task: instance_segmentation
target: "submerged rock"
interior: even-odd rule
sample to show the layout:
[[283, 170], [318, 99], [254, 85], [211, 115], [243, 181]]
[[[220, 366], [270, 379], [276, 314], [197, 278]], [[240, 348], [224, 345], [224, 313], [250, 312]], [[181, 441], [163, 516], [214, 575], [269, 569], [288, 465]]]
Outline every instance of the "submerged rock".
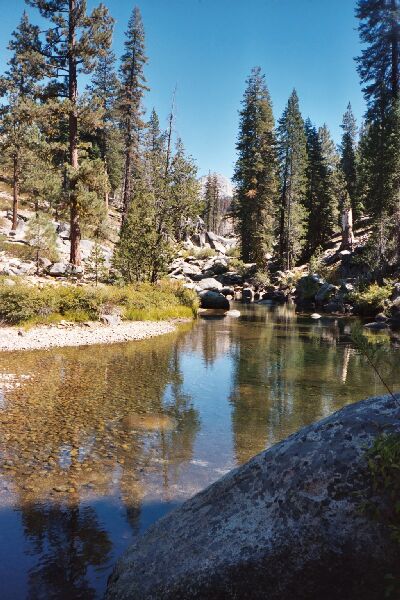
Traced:
[[122, 419], [121, 423], [124, 428], [128, 430], [160, 431], [167, 430], [165, 431], [173, 430], [176, 426], [175, 420], [170, 416], [163, 414], [137, 414], [133, 413], [133, 414], [128, 415]]
[[346, 407], [333, 415], [296, 433], [284, 441], [263, 452], [241, 467], [233, 471], [152, 526], [121, 559], [110, 579], [106, 596], [106, 600], [227, 600], [231, 599], [262, 600], [318, 600], [381, 600], [385, 595], [385, 574], [398, 572], [400, 548], [391, 541], [390, 533], [383, 525], [363, 515], [361, 504], [372, 495], [365, 450], [382, 433], [400, 432], [400, 395], [397, 402], [390, 396], [371, 399]]

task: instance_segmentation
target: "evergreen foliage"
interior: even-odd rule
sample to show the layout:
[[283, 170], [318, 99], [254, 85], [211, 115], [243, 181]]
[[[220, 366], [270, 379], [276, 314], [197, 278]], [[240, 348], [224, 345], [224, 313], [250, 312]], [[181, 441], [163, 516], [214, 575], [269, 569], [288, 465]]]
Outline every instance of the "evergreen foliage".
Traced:
[[[210, 173], [201, 199], [196, 166], [175, 131], [175, 93], [165, 132], [154, 109], [147, 117], [143, 99], [148, 89], [144, 72], [146, 66], [145, 35], [140, 11], [136, 6], [129, 21], [119, 70], [111, 46], [113, 20], [102, 3], [88, 13], [86, 0], [26, 0], [39, 11], [41, 28], [31, 22], [25, 12], [9, 42], [10, 58], [0, 82], [0, 163], [3, 179], [13, 185], [13, 230], [17, 228], [20, 195], [25, 193], [38, 214], [48, 213], [48, 219], [65, 220], [69, 213], [71, 237], [71, 263], [80, 265], [80, 235], [99, 237], [101, 231], [112, 231], [112, 221], [107, 221], [111, 200], [113, 220], [116, 210], [122, 208], [120, 236], [114, 263], [126, 281], [154, 281], [164, 274], [174, 246], [192, 234], [199, 215], [203, 217], [208, 230], [219, 232], [224, 209], [217, 175]], [[296, 91], [292, 93], [275, 130], [271, 99], [260, 67], [254, 68], [249, 76], [241, 106], [235, 172], [234, 216], [243, 262], [255, 262], [261, 274], [273, 254], [284, 269], [291, 269], [300, 259], [307, 260], [325, 247], [342, 221], [342, 248], [352, 249], [352, 214], [356, 222], [365, 216], [371, 218], [372, 234], [366, 254], [376, 279], [381, 280], [400, 265], [400, 113], [399, 80], [400, 0], [358, 0], [356, 11], [363, 50], [356, 60], [368, 110], [359, 133], [350, 102], [343, 117], [341, 142], [337, 150], [326, 126], [316, 128], [309, 120], [304, 124]], [[89, 78], [85, 93], [77, 95], [81, 74]]]
[[79, 179], [79, 124], [82, 119], [78, 97], [78, 77], [80, 73], [88, 74], [92, 73], [98, 62], [99, 57], [105, 54], [111, 43], [113, 21], [104, 5], [100, 4], [88, 16], [86, 0], [27, 0], [28, 4], [38, 9], [42, 18], [50, 21], [49, 27], [44, 33], [44, 42], [35, 49], [45, 58], [48, 81], [45, 98], [68, 99], [63, 105], [68, 116], [69, 170], [67, 180], [68, 185], [67, 192], [70, 211], [71, 247], [70, 260], [72, 264], [79, 265], [81, 261], [80, 249], [81, 229], [81, 215], [79, 195], [74, 183]]
[[360, 204], [358, 195], [357, 164], [357, 141], [358, 133], [356, 121], [352, 111], [351, 103], [349, 103], [343, 117], [341, 127], [343, 131], [340, 147], [340, 166], [345, 179], [346, 188], [353, 212], [354, 219], [356, 222], [362, 213], [362, 207]]
[[372, 253], [375, 257], [374, 268], [382, 275], [386, 268], [399, 263], [400, 257], [400, 178], [399, 173], [400, 145], [399, 77], [400, 9], [398, 0], [392, 0], [381, 2], [370, 0], [359, 0], [356, 13], [359, 20], [359, 31], [361, 40], [365, 46], [361, 55], [358, 59], [358, 68], [361, 80], [364, 85], [364, 93], [368, 106], [365, 128], [360, 142], [360, 185], [361, 195], [366, 211], [374, 218], [374, 234], [371, 241]]
[[8, 171], [12, 173], [13, 203], [13, 209], [12, 230], [17, 229], [19, 200], [22, 176], [29, 164], [29, 157], [32, 146], [33, 127], [32, 122], [37, 111], [35, 102], [38, 92], [38, 84], [44, 73], [43, 61], [40, 54], [39, 31], [38, 27], [31, 25], [25, 11], [19, 25], [13, 33], [8, 47], [13, 53], [8, 64], [8, 69], [4, 76], [0, 78], [0, 94], [3, 98], [3, 103], [0, 108], [0, 146], [3, 153], [3, 161]]
[[283, 114], [279, 121], [277, 130], [278, 140], [278, 153], [280, 172], [280, 190], [278, 206], [280, 215], [279, 230], [279, 258], [284, 268], [291, 269], [295, 264], [301, 254], [303, 246], [305, 245], [307, 212], [305, 207], [307, 187], [307, 143], [304, 122], [300, 112], [298, 96], [295, 90], [293, 90]]
[[136, 182], [128, 212], [122, 226], [120, 237], [114, 253], [113, 264], [126, 283], [145, 281], [155, 282], [164, 274], [172, 255], [172, 249], [170, 241], [167, 236], [160, 233], [157, 224], [156, 198], [153, 192], [149, 190], [144, 181], [140, 180]]
[[135, 7], [129, 22], [125, 42], [125, 51], [122, 57], [120, 71], [121, 84], [118, 102], [119, 117], [124, 138], [124, 170], [123, 193], [123, 218], [127, 215], [132, 198], [133, 182], [140, 177], [141, 169], [140, 147], [142, 134], [145, 124], [142, 117], [144, 113], [142, 104], [144, 93], [148, 90], [144, 73], [144, 67], [147, 62], [147, 58], [145, 54], [145, 37], [143, 24], [139, 8]]
[[247, 81], [240, 116], [239, 134], [237, 144], [238, 158], [236, 164], [234, 178], [236, 185], [236, 201], [235, 199], [237, 229], [240, 236], [242, 259], [246, 262], [255, 262], [260, 267], [265, 266], [266, 254], [272, 251], [274, 235], [276, 211], [277, 177], [276, 144], [274, 129], [274, 120], [270, 96], [261, 69], [257, 66], [252, 71]]
[[205, 185], [204, 200], [205, 206], [203, 215], [207, 230], [218, 233], [219, 225], [221, 217], [220, 210], [220, 189], [217, 174], [213, 174], [209, 173]]
[[55, 227], [48, 215], [42, 212], [37, 212], [35, 216], [30, 219], [27, 226], [26, 238], [35, 251], [37, 272], [38, 274], [40, 270], [40, 259], [44, 258], [56, 260], [58, 256], [56, 241], [57, 237]]
[[[119, 126], [117, 111], [117, 102], [120, 86], [115, 69], [116, 60], [115, 55], [111, 49], [107, 49], [100, 57], [89, 87], [90, 101], [92, 106], [98, 105], [101, 111], [99, 123], [92, 140], [93, 145], [98, 149], [100, 157], [104, 162], [110, 185], [111, 191], [114, 195], [121, 185], [123, 174], [123, 140]], [[106, 206], [108, 203], [108, 194], [105, 194]]]
[[95, 241], [88, 260], [86, 266], [86, 272], [92, 275], [94, 279], [96, 288], [98, 286], [98, 282], [104, 280], [108, 275], [108, 269], [107, 269], [105, 256], [98, 239], [95, 240]]

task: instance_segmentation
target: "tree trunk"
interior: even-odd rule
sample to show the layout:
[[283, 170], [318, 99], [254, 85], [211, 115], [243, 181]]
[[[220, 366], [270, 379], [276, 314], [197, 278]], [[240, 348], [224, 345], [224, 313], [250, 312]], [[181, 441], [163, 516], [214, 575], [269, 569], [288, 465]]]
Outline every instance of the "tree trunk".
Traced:
[[353, 216], [351, 207], [343, 208], [342, 217], [342, 249], [352, 251], [354, 243], [353, 224]]
[[[69, 116], [69, 154], [70, 164], [75, 175], [79, 167], [78, 156], [78, 121], [77, 100], [78, 96], [77, 79], [77, 67], [74, 49], [76, 45], [76, 0], [69, 0], [69, 99], [71, 103], [71, 108]], [[74, 183], [70, 190], [70, 261], [72, 265], [77, 266], [81, 264], [80, 244], [81, 236], [77, 193], [75, 187]]]
[[[132, 162], [132, 134], [129, 130], [127, 145], [125, 155], [124, 182], [123, 189], [123, 196], [122, 219], [122, 225], [125, 220], [128, 213], [131, 197]], [[128, 127], [131, 128], [131, 123], [129, 123]]]
[[392, 53], [391, 62], [391, 86], [392, 96], [394, 100], [397, 100], [399, 95], [399, 27], [397, 15], [397, 0], [391, 0], [392, 22], [391, 49]]
[[12, 226], [11, 231], [16, 231], [18, 223], [18, 218], [19, 196], [19, 170], [18, 157], [15, 155], [13, 159], [13, 201], [12, 222]]

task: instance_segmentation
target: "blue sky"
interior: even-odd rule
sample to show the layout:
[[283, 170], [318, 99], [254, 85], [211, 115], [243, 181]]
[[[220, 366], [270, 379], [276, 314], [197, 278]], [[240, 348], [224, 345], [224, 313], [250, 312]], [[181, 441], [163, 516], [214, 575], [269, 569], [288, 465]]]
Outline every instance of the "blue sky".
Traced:
[[[154, 106], [165, 125], [174, 87], [177, 86], [177, 110], [176, 129], [199, 166], [199, 175], [215, 170], [231, 177], [233, 170], [238, 123], [238, 113], [246, 79], [253, 66], [260, 65], [265, 74], [273, 102], [275, 117], [279, 117], [294, 86], [298, 91], [303, 117], [310, 117], [316, 125], [327, 123], [336, 141], [340, 139], [340, 121], [349, 100], [357, 117], [361, 120], [364, 106], [353, 57], [360, 52], [354, 12], [355, 0], [143, 0], [137, 3], [142, 10], [149, 61], [146, 71], [150, 91], [145, 102], [149, 110]], [[8, 40], [26, 6], [24, 0], [0, 0], [2, 18], [0, 25], [0, 67], [4, 68]], [[124, 0], [103, 0], [116, 20], [114, 50], [120, 56], [127, 21], [135, 3]], [[29, 9], [33, 21], [37, 19], [37, 11]], [[89, 7], [96, 3], [89, 0]]]

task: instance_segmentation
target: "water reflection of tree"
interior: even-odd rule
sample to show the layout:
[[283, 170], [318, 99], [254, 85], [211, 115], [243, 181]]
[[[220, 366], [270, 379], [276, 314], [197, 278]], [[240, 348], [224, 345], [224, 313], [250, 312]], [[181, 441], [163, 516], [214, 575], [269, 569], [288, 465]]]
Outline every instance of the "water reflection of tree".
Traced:
[[207, 366], [212, 366], [217, 358], [229, 352], [231, 340], [230, 335], [231, 328], [235, 323], [230, 319], [219, 317], [200, 318], [200, 322], [186, 337], [182, 339], [181, 348], [183, 347], [188, 351], [195, 353], [202, 356], [204, 361]]
[[[375, 382], [374, 375], [365, 365], [345, 334], [346, 323], [336, 319], [313, 322], [308, 318], [294, 315], [284, 307], [276, 313], [256, 310], [247, 317], [246, 328], [243, 332], [240, 327], [232, 329], [232, 336], [234, 368], [234, 379], [231, 400], [233, 406], [232, 423], [237, 461], [241, 463], [262, 449], [306, 425], [327, 415], [347, 404], [384, 390]], [[400, 378], [389, 364], [382, 365], [389, 382]]]
[[[167, 496], [169, 481], [175, 481], [179, 475], [179, 466], [192, 457], [194, 439], [199, 425], [197, 413], [192, 407], [191, 398], [182, 393], [182, 376], [173, 338], [160, 338], [154, 341], [103, 348], [55, 350], [51, 353], [42, 352], [0, 356], [0, 373], [13, 373], [21, 387], [5, 390], [5, 404], [0, 413], [0, 475], [9, 482], [21, 511], [26, 535], [32, 542], [32, 552], [42, 558], [30, 575], [31, 598], [52, 598], [54, 581], [52, 571], [60, 578], [59, 591], [66, 590], [65, 598], [91, 598], [94, 593], [84, 579], [87, 569], [105, 561], [111, 546], [106, 532], [100, 528], [93, 510], [83, 506], [82, 501], [102, 496], [119, 496], [125, 505], [129, 522], [134, 529], [139, 530], [140, 508], [149, 473], [163, 481]], [[163, 415], [171, 419], [172, 427], [151, 430], [126, 428], [124, 419], [132, 414], [134, 419]]]
[[99, 567], [108, 561], [111, 550], [111, 543], [107, 534], [100, 526], [94, 510], [90, 507], [80, 507], [75, 504], [65, 506], [55, 505], [45, 508], [34, 505], [30, 507], [25, 506], [22, 512], [25, 535], [30, 545], [29, 554], [42, 556], [40, 563], [29, 572], [29, 598], [33, 600], [56, 598], [62, 600], [89, 600], [97, 595], [95, 588], [87, 581], [87, 571], [89, 567]]

